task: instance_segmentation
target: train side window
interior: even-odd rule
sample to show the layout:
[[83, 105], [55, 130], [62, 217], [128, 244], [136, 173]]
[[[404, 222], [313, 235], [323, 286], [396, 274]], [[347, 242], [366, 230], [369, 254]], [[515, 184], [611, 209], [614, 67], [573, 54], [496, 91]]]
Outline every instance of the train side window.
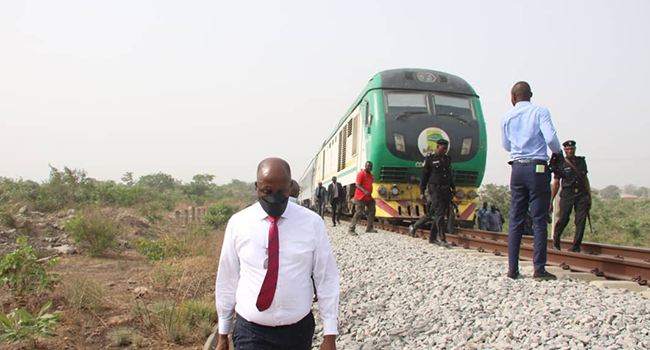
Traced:
[[358, 132], [358, 126], [359, 122], [358, 119], [358, 115], [353, 118], [352, 127], [352, 155], [353, 157], [357, 155]]
[[365, 125], [368, 127], [370, 127], [372, 123], [372, 115], [370, 112], [369, 103], [366, 101], [364, 105], [365, 107]]

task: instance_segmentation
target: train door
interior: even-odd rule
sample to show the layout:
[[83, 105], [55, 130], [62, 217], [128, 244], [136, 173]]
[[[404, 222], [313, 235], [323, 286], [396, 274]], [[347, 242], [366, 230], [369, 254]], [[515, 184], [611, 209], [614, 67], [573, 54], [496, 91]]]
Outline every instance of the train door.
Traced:
[[368, 140], [369, 135], [366, 128], [369, 128], [371, 121], [371, 117], [369, 105], [368, 101], [364, 100], [361, 105], [361, 118], [359, 118], [358, 125], [359, 135], [358, 142], [359, 158], [358, 156], [357, 169], [359, 170], [363, 169], [365, 164], [368, 157], [366, 147], [366, 143]]

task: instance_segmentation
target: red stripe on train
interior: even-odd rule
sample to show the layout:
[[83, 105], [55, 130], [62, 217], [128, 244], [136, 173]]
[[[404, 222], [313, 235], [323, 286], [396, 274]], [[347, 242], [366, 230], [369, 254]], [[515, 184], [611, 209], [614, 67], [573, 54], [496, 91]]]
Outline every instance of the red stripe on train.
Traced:
[[379, 199], [375, 199], [376, 204], [379, 208], [383, 210], [393, 217], [398, 217], [399, 215], [397, 211], [384, 201]]
[[462, 220], [467, 220], [472, 213], [473, 213], [477, 206], [476, 203], [471, 203], [463, 212], [460, 216], [459, 219]]

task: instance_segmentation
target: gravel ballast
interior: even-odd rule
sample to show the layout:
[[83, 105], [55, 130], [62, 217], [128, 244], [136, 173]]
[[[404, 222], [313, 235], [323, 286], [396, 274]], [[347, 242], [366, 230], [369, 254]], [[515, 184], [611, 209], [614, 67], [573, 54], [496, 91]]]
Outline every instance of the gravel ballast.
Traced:
[[[505, 277], [507, 265], [432, 245], [426, 241], [381, 230], [377, 233], [363, 233], [366, 227], [358, 226], [359, 236], [349, 236], [347, 223], [333, 227], [326, 216], [325, 220], [336, 258], [341, 279], [338, 348], [343, 349], [527, 349], [650, 349], [650, 299], [624, 290], [593, 287], [581, 281], [563, 280], [538, 282], [525, 272], [519, 281]], [[322, 340], [322, 326], [316, 311], [317, 323], [314, 348], [318, 348]]]

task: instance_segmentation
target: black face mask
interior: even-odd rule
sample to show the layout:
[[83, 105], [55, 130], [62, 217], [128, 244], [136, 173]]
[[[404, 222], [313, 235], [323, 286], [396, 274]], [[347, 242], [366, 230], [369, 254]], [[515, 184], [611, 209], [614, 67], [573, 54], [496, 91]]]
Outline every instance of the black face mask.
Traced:
[[263, 209], [269, 216], [274, 217], [280, 217], [284, 212], [288, 204], [288, 197], [286, 197], [279, 192], [273, 194], [269, 194], [259, 197], [259, 202]]

